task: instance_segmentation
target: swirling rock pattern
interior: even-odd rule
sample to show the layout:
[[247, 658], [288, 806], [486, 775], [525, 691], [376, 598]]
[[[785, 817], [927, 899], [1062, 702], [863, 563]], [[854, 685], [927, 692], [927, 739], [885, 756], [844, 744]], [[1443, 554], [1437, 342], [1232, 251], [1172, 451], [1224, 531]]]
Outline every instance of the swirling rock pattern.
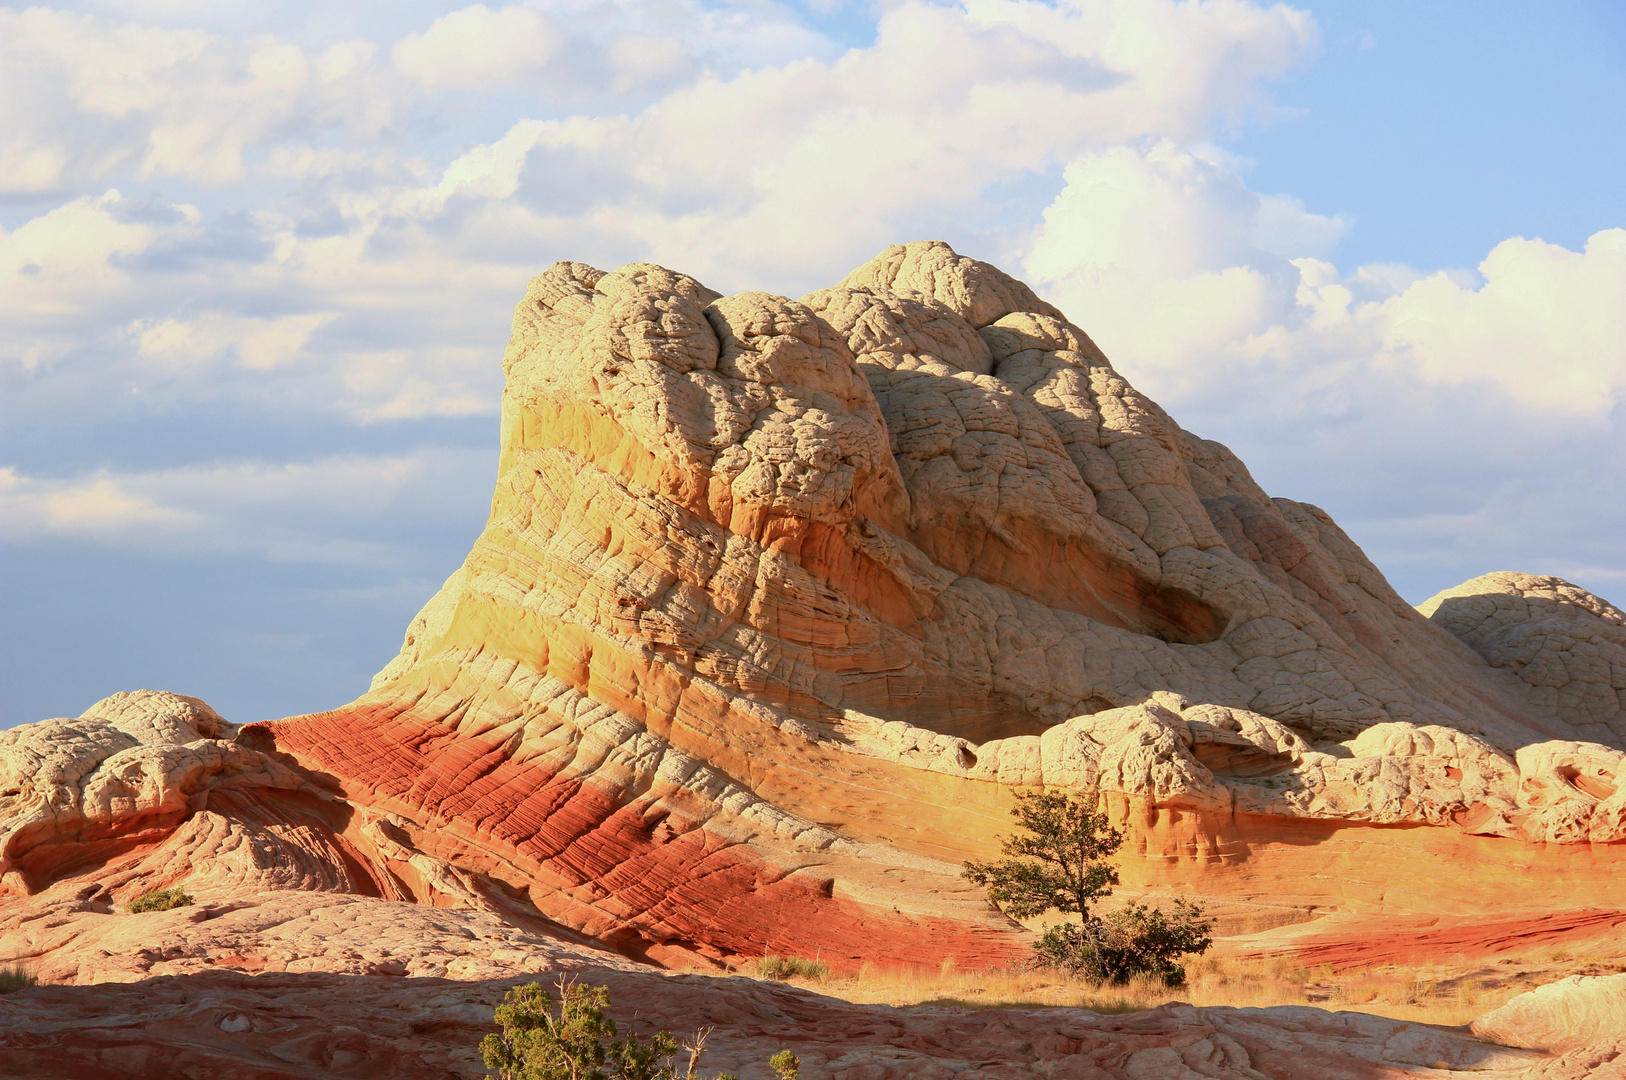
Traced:
[[[1322, 510], [1266, 495], [1229, 450], [1184, 431], [1116, 372], [1087, 334], [1013, 278], [937, 243], [892, 247], [838, 284], [795, 301], [758, 292], [726, 297], [664, 267], [557, 264], [530, 282], [505, 357], [501, 460], [490, 522], [467, 559], [410, 626], [401, 653], [351, 707], [255, 728], [250, 735], [337, 781], [346, 797], [413, 822], [422, 847], [453, 863], [477, 850], [551, 917], [654, 958], [713, 957], [793, 946], [860, 961], [932, 928], [964, 956], [998, 956], [998, 919], [956, 881], [959, 861], [991, 852], [1012, 792], [1039, 785], [1100, 793], [1130, 831], [1125, 880], [1224, 894], [1294, 920], [1328, 908], [1467, 911], [1480, 903], [1607, 905], [1626, 853], [1622, 741], [1596, 717], [1485, 653], [1478, 637], [1411, 609]], [[1607, 636], [1609, 605], [1565, 585], [1571, 631]], [[1444, 890], [1427, 880], [1440, 860], [1486, 867]], [[1541, 887], [1508, 869], [1515, 849], [1550, 875]]]
[[[1126, 888], [1193, 892], [1215, 901], [1237, 929], [1260, 930], [1325, 914], [1535, 917], [1562, 909], [1617, 910], [1626, 868], [1626, 615], [1560, 579], [1493, 573], [1411, 609], [1324, 511], [1264, 493], [1227, 448], [1187, 433], [1118, 374], [1085, 333], [1015, 279], [939, 244], [894, 246], [834, 286], [795, 300], [755, 292], [726, 297], [661, 266], [557, 264], [532, 280], [513, 320], [492, 516], [468, 557], [408, 627], [402, 649], [359, 700], [331, 712], [235, 727], [196, 699], [144, 690], [0, 735], [0, 945], [71, 983], [193, 977], [209, 966], [333, 978], [506, 979], [575, 963], [632, 971], [601, 949], [666, 967], [725, 966], [769, 952], [820, 956], [838, 970], [866, 963], [995, 965], [1023, 955], [1027, 935], [958, 877], [962, 860], [996, 853], [1014, 792], [1047, 788], [1097, 795], [1127, 833], [1120, 861]], [[1349, 1076], [1411, 1066], [1405, 1038], [1360, 1019], [1237, 1017], [1169, 1011], [1131, 1051], [1086, 1024], [1053, 1046], [1058, 1061], [1103, 1038], [1078, 1076], [1259, 1076], [1250, 1023], [1264, 1048], [1299, 1030], [1366, 1044]], [[118, 910], [139, 892], [176, 883], [199, 897], [156, 951], [131, 939]], [[901, 1020], [886, 1048], [828, 1065], [829, 1076], [927, 1075], [918, 1068], [961, 1069], [950, 1049], [911, 1059], [921, 1036]], [[1511, 1057], [1475, 1066], [1512, 1075], [1583, 1076], [1583, 1066]], [[161, 1022], [201, 1046], [186, 997]], [[987, 1053], [1040, 1045], [1014, 1020]], [[349, 1050], [308, 1032], [330, 1069]], [[509, 951], [465, 944], [495, 934], [518, 943]], [[95, 1055], [136, 1052], [110, 1034]], [[1619, 1050], [1576, 1050], [1595, 1065]]]

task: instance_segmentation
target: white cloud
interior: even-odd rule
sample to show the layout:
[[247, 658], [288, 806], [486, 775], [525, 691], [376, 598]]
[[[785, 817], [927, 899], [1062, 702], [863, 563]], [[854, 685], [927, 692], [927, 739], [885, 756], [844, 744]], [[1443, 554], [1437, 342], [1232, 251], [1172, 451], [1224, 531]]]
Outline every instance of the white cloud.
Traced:
[[1220, 162], [1165, 140], [1138, 148], [1118, 147], [1078, 157], [1065, 171], [1066, 186], [1046, 211], [1025, 265], [1030, 275], [1112, 355], [1145, 375], [1149, 391], [1176, 399], [1247, 378], [1321, 379], [1334, 367], [1393, 370], [1408, 379], [1449, 386], [1477, 384], [1539, 413], [1602, 416], [1624, 398], [1626, 373], [1626, 230], [1612, 229], [1593, 235], [1584, 253], [1518, 237], [1500, 243], [1479, 267], [1483, 285], [1460, 273], [1419, 274], [1404, 267], [1373, 266], [1345, 275], [1324, 258], [1344, 223], [1309, 213], [1296, 199], [1256, 195]]
[[530, 152], [535, 146], [545, 127], [540, 121], [522, 120], [514, 125], [501, 139], [492, 144], [476, 146], [446, 166], [440, 183], [433, 191], [434, 201], [424, 204], [426, 208], [437, 205], [450, 195], [459, 194], [506, 200], [518, 187], [520, 173]]
[[517, 123], [499, 143], [471, 152], [447, 172], [445, 184], [465, 186], [463, 171], [481, 178], [476, 192], [511, 197], [529, 213], [528, 232], [559, 247], [581, 235], [592, 249], [678, 264], [722, 287], [760, 285], [796, 291], [820, 283], [899, 235], [901, 228], [976, 219], [987, 186], [1147, 132], [1182, 137], [1205, 131], [1217, 116], [1257, 106], [1259, 80], [1294, 67], [1314, 48], [1313, 22], [1291, 9], [1147, 2], [1054, 8], [1025, 0], [984, 0], [963, 10], [906, 0], [881, 16], [875, 44], [824, 62], [813, 58], [680, 87], [635, 116], [600, 115]]
[[104, 470], [61, 479], [26, 475], [11, 467], [0, 468], [0, 539], [22, 543], [72, 538], [176, 559], [212, 553], [363, 567], [399, 562], [401, 553], [381, 521], [397, 526], [424, 512], [424, 500], [444, 499], [449, 486], [462, 486], [489, 472], [489, 456], [468, 451], [427, 448], [409, 454], [386, 456], [344, 455], [299, 462], [233, 461], [157, 470], [119, 472]]
[[[426, 162], [410, 139], [396, 148], [368, 139], [397, 131], [378, 118], [407, 108], [406, 84], [375, 63], [373, 46], [352, 41], [309, 51], [271, 38], [248, 43], [171, 30], [150, 39], [168, 66], [131, 55], [147, 31], [54, 12], [29, 18], [57, 67], [30, 76], [75, 102], [80, 131], [111, 91], [75, 89], [91, 56], [132, 89], [119, 137], [127, 174], [180, 177], [181, 189], [245, 176], [247, 215], [80, 199], [23, 225], [5, 241], [38, 247], [77, 220], [92, 242], [53, 279], [41, 264], [27, 285], [28, 330], [4, 345], [17, 367], [43, 378], [115, 385], [155, 406], [224, 399], [276, 408], [335, 412], [363, 422], [486, 413], [495, 408], [502, 332], [526, 277], [556, 258], [663, 261], [727, 288], [762, 286], [792, 293], [829, 282], [888, 241], [950, 226], [974, 241], [986, 186], [1145, 130], [1201, 131], [1216, 113], [1250, 106], [1258, 80], [1297, 64], [1313, 44], [1313, 26], [1299, 12], [1152, 2], [1059, 10], [1021, 0], [993, 0], [962, 10], [908, 0], [883, 16], [874, 47], [839, 53], [776, 10], [706, 9], [689, 0], [646, 0], [630, 6], [583, 1], [554, 10], [555, 28], [526, 8], [464, 8], [399, 41], [393, 59], [440, 87], [465, 59], [489, 75], [527, 70], [548, 33], [566, 35], [555, 81], [625, 87], [693, 78], [641, 110], [507, 121], [494, 138]], [[272, 320], [236, 314], [267, 309], [322, 314]], [[1171, 67], [1153, 45], [1165, 33], [1180, 56]], [[77, 146], [64, 176], [82, 175], [89, 159]], [[95, 361], [61, 362], [97, 339]], [[325, 123], [345, 134], [340, 146], [316, 138]]]
[[202, 520], [198, 514], [156, 504], [142, 495], [124, 489], [112, 476], [103, 473], [66, 483], [52, 483], [21, 476], [13, 468], [0, 466], [0, 535], [13, 540], [43, 533], [66, 536], [98, 538], [147, 530], [169, 533], [195, 525]]
[[1478, 267], [1485, 285], [1469, 289], [1441, 273], [1412, 284], [1385, 305], [1383, 343], [1398, 362], [1411, 363], [1423, 379], [1453, 384], [1484, 380], [1495, 382], [1519, 399], [1545, 411], [1601, 416], [1626, 398], [1626, 229], [1615, 228], [1593, 234], [1582, 253], [1523, 237], [1502, 241]]
[[560, 36], [536, 11], [512, 5], [493, 12], [480, 3], [435, 19], [423, 34], [411, 33], [395, 44], [390, 54], [397, 69], [429, 87], [486, 88], [538, 71], [560, 50]]
[[[1621, 401], [1621, 242], [1604, 231], [1582, 253], [1524, 240], [1501, 244], [1474, 273], [1379, 265], [1339, 269], [1335, 246], [1351, 224], [1286, 194], [1253, 193], [1214, 138], [1233, 119], [1272, 111], [1263, 84], [1313, 57], [1319, 39], [1307, 13], [1239, 2], [971, 0], [961, 7], [908, 0], [882, 5], [873, 45], [844, 50], [774, 4], [705, 5], [697, 0], [564, 0], [541, 9], [476, 5], [391, 30], [380, 42], [248, 35], [136, 26], [42, 9], [0, 13], [0, 97], [32, 103], [0, 117], [0, 185], [49, 201], [0, 237], [0, 300], [11, 331], [0, 343], [18, 398], [94, 418], [219, 408], [340, 425], [456, 419], [495, 411], [507, 317], [528, 276], [555, 259], [662, 261], [724, 290], [763, 287], [792, 294], [830, 282], [886, 243], [932, 235], [1026, 272], [1099, 340], [1139, 385], [1199, 432], [1324, 440], [1301, 459], [1335, 473], [1353, 452], [1492, 463], [1531, 486], [1541, 448], [1515, 460], [1490, 432], [1533, 431], [1557, 416], [1606, 432]], [[75, 480], [86, 504], [215, 512], [119, 472]], [[1437, 530], [1488, 513], [1484, 500], [1427, 518]]]
[[23, 11], [0, 9], [0, 100], [29, 102], [29, 107], [0, 110], [0, 174], [9, 190], [52, 190], [64, 184], [91, 183], [134, 164], [136, 178], [179, 177], [214, 185], [232, 185], [248, 177], [243, 155], [262, 143], [313, 135], [322, 125], [345, 124], [353, 137], [375, 134], [394, 116], [388, 87], [381, 87], [367, 65], [373, 47], [364, 43], [339, 44], [314, 59], [296, 45], [272, 39], [237, 41], [193, 29], [169, 29], [117, 23], [36, 6]]
[[62, 148], [42, 145], [32, 145], [23, 139], [0, 146], [0, 193], [13, 194], [27, 194], [52, 191], [59, 186], [67, 159]]
[[[27, 222], [8, 234], [0, 230], [0, 298], [0, 309], [18, 327], [54, 315], [79, 313], [104, 303], [110, 291], [128, 288], [132, 282], [117, 260], [143, 252], [153, 241], [154, 229], [122, 219], [118, 212], [124, 199], [116, 189], [99, 196], [76, 199]], [[8, 346], [19, 349], [24, 343], [13, 338]]]
[[637, 89], [653, 83], [677, 79], [688, 74], [694, 68], [694, 60], [687, 48], [675, 38], [639, 33], [626, 33], [615, 38], [610, 44], [609, 53], [614, 75], [611, 88], [619, 93]]
[[129, 331], [138, 338], [140, 353], [173, 369], [198, 365], [232, 352], [241, 368], [258, 371], [268, 371], [289, 364], [300, 356], [312, 334], [337, 316], [333, 313], [294, 315], [271, 319], [232, 316], [215, 313], [188, 320], [168, 319], [133, 324]]

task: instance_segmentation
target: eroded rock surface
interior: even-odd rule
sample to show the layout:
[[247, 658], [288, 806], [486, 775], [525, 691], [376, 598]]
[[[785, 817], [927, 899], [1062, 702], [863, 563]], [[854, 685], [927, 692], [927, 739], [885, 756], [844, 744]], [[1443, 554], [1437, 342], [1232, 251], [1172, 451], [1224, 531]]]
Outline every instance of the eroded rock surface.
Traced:
[[1626, 612], [1561, 578], [1508, 572], [1486, 574], [1428, 599], [1419, 610], [1474, 649], [1492, 667], [1513, 671], [1528, 687], [1532, 705], [1572, 726], [1580, 739], [1618, 746], [1626, 739]]
[[1137, 1014], [1110, 1017], [1071, 1008], [1033, 1011], [863, 1006], [749, 978], [662, 974], [550, 929], [473, 908], [443, 909], [360, 896], [279, 890], [200, 895], [194, 907], [130, 916], [59, 886], [55, 897], [34, 897], [28, 917], [0, 920], [0, 948], [27, 955], [50, 984], [0, 997], [0, 1057], [7, 1077], [141, 1080], [196, 1075], [224, 1080], [388, 1076], [402, 1080], [484, 1076], [474, 1052], [505, 989], [519, 982], [574, 978], [610, 988], [614, 1015], [644, 1035], [659, 1027], [686, 1035], [710, 1025], [705, 1064], [765, 1080], [767, 1059], [781, 1048], [795, 1051], [807, 1080], [884, 1080], [907, 1077], [1067, 1077], [1120, 1080], [1201, 1077], [1241, 1080], [1288, 1077], [1367, 1080], [1441, 1074], [1436, 1068], [1471, 1069], [1488, 1080], [1583, 1075], [1545, 1071], [1554, 1063], [1536, 1052], [1492, 1046], [1457, 1033], [1362, 1014], [1295, 1007], [1260, 1009], [1198, 1008], [1176, 1004]]
[[[1461, 916], [1617, 909], [1626, 862], [1626, 734], [1621, 727], [1626, 616], [1560, 579], [1491, 574], [1411, 609], [1325, 512], [1265, 494], [1227, 448], [1188, 433], [1126, 381], [1078, 327], [1016, 280], [937, 243], [892, 247], [836, 285], [796, 300], [756, 292], [724, 297], [680, 273], [641, 263], [611, 272], [560, 262], [529, 283], [506, 354], [499, 473], [487, 529], [408, 629], [401, 651], [357, 702], [326, 713], [234, 727], [197, 700], [145, 690], [0, 735], [0, 929], [31, 957], [81, 955], [56, 930], [128, 959], [109, 918], [140, 891], [179, 883], [201, 898], [160, 956], [91, 964], [107, 979], [196, 976], [216, 932], [283, 944], [277, 929], [419, 905], [461, 913], [411, 932], [455, 942], [452, 922], [476, 918], [670, 967], [726, 966], [770, 952], [820, 956], [830, 963], [1002, 965], [1024, 953], [1026, 934], [959, 878], [962, 860], [995, 854], [1014, 793], [1041, 787], [1098, 794], [1129, 837], [1119, 858], [1126, 887], [1194, 893], [1244, 911], [1251, 930], [1342, 913]], [[267, 971], [365, 979], [376, 959], [319, 951], [305, 970], [255, 945]], [[1210, 1072], [1160, 1056], [1126, 1075], [1251, 1075], [1214, 1049]], [[414, 975], [467, 959], [444, 949]]]
[[1501, 1007], [1475, 1020], [1471, 1028], [1475, 1035], [1504, 1045], [1565, 1052], [1612, 1042], [1626, 1047], [1626, 973], [1608, 976], [1572, 976], [1520, 995]]
[[[996, 957], [999, 920], [957, 882], [960, 861], [992, 852], [1013, 792], [1032, 785], [1101, 791], [1130, 832], [1125, 879], [1259, 902], [1289, 920], [1331, 908], [1468, 911], [1484, 903], [1607, 907], [1626, 856], [1621, 739], [1481, 650], [1479, 643], [1408, 607], [1323, 511], [1265, 494], [1227, 448], [1188, 433], [1118, 374], [1087, 335], [1016, 280], [936, 243], [893, 247], [834, 286], [795, 300], [754, 292], [726, 298], [664, 267], [558, 264], [531, 281], [506, 351], [500, 473], [489, 524], [467, 559], [410, 626], [401, 653], [351, 707], [253, 728], [245, 738], [335, 779], [345, 797], [407, 822], [424, 850], [455, 864], [476, 852], [548, 915], [595, 936], [721, 959], [774, 946], [861, 960], [877, 938], [907, 941], [929, 925], [964, 956]], [[1567, 586], [1565, 604], [1598, 624], [1614, 609]], [[1484, 867], [1442, 890], [1434, 860]], [[1497, 626], [1550, 618], [1523, 600]], [[1505, 869], [1530, 854], [1543, 878]]]

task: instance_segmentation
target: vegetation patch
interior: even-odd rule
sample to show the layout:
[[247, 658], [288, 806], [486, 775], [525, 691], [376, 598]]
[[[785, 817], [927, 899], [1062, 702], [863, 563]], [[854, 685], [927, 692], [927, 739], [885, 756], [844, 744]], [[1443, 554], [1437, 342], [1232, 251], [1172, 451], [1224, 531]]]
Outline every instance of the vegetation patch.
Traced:
[[[632, 1035], [622, 1040], [616, 1023], [607, 1013], [610, 1003], [608, 988], [561, 979], [556, 985], [557, 1000], [537, 982], [511, 988], [493, 1016], [501, 1032], [486, 1035], [479, 1046], [484, 1064], [505, 1080], [701, 1080], [700, 1061], [711, 1028], [704, 1028], [682, 1043], [665, 1031], [657, 1031], [646, 1041]], [[787, 1049], [774, 1055], [768, 1062], [778, 1080], [797, 1080], [800, 1060]], [[733, 1074], [719, 1073], [714, 1080], [739, 1080]], [[687, 1056], [683, 1066], [674, 1064], [681, 1050]]]
[[829, 966], [820, 960], [769, 954], [754, 963], [753, 968], [756, 977], [781, 981], [793, 978], [800, 978], [822, 982], [829, 978]]
[[177, 887], [152, 890], [138, 896], [128, 906], [129, 913], [141, 913], [168, 910], [193, 904], [193, 898]]
[[0, 994], [7, 994], [38, 985], [38, 980], [19, 965], [0, 967]]
[[1179, 957], [1206, 952], [1212, 942], [1211, 925], [1199, 904], [1176, 899], [1172, 913], [1134, 903], [1103, 917], [1091, 912], [1092, 903], [1111, 894], [1111, 886], [1119, 883], [1118, 871], [1104, 861], [1120, 847], [1123, 837], [1093, 805], [1057, 792], [1019, 793], [1012, 811], [1024, 834], [1001, 839], [1006, 860], [990, 863], [966, 862], [963, 877], [988, 889], [988, 897], [1016, 919], [1037, 917], [1051, 910], [1078, 916], [1078, 923], [1066, 922], [1049, 927], [1035, 946], [1035, 963], [1076, 977], [1123, 986], [1136, 978], [1151, 977], [1172, 988], [1184, 984], [1187, 975]]

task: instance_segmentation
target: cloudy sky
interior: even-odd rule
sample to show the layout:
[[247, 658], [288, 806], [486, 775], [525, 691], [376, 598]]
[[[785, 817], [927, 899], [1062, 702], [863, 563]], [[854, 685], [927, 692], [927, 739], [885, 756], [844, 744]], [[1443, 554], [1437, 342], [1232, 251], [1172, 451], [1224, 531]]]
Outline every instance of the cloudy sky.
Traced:
[[106, 693], [146, 686], [199, 695], [239, 722], [325, 708], [351, 700], [396, 649], [409, 617], [458, 563], [483, 523], [494, 475], [502, 346], [527, 278], [556, 259], [662, 262], [726, 291], [757, 287], [794, 295], [831, 282], [890, 242], [935, 237], [1023, 276], [1091, 332], [1123, 371], [1192, 430], [1232, 445], [1270, 491], [1329, 509], [1413, 602], [1490, 569], [1555, 573], [1626, 602], [1626, 11], [1619, 3], [1336, 2], [1299, 9], [1240, 1], [928, 0], [562, 0], [490, 5], [108, 0], [64, 7], [0, 8], [0, 664], [0, 726], [78, 712]]

